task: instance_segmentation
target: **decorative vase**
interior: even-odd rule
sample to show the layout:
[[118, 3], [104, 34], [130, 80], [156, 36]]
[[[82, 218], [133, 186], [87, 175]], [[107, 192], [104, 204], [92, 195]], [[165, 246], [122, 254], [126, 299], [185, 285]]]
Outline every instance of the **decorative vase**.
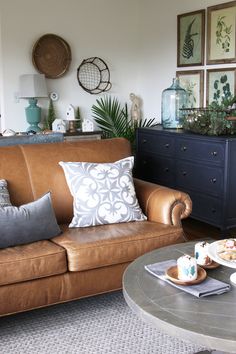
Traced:
[[171, 86], [162, 92], [162, 104], [161, 115], [163, 128], [182, 128], [183, 124], [183, 115], [180, 109], [186, 108], [187, 96], [186, 92], [179, 84], [179, 80], [175, 77]]

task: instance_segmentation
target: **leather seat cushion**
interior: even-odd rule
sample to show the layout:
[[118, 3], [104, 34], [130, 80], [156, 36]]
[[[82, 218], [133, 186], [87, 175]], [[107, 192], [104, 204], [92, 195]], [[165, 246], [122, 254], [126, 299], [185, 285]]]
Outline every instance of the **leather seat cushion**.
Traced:
[[63, 230], [63, 234], [52, 239], [52, 241], [66, 249], [68, 262], [68, 267], [69, 271], [79, 271], [97, 268], [131, 261], [143, 254], [156, 248], [184, 241], [183, 236], [183, 232], [181, 227], [171, 226], [149, 221], [141, 221], [139, 222], [132, 222], [108, 225], [104, 225], [84, 228], [68, 228], [68, 226], [60, 225]]
[[0, 285], [12, 284], [15, 283], [54, 275], [63, 273], [67, 271], [67, 264], [66, 253], [63, 248], [48, 240], [40, 241], [23, 245], [5, 248], [0, 250]]

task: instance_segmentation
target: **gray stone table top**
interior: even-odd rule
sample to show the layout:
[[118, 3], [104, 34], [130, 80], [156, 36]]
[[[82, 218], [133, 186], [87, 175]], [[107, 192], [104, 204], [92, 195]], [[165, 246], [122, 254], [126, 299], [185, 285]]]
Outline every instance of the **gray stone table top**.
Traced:
[[[123, 277], [123, 293], [126, 301], [132, 310], [145, 321], [150, 323], [160, 330], [165, 331], [172, 336], [191, 341], [196, 344], [204, 346], [211, 349], [215, 349], [232, 353], [236, 353], [236, 286], [232, 284], [231, 290], [227, 293], [200, 298], [196, 297], [178, 289], [148, 273], [143, 266], [150, 264], [170, 259], [176, 259], [185, 254], [193, 254], [195, 241], [186, 243], [169, 246], [155, 250], [140, 257], [130, 264], [126, 270]], [[230, 283], [230, 275], [236, 270], [221, 265], [215, 269], [207, 269], [208, 276], [225, 282]]]
[[0, 136], [0, 146], [5, 146], [16, 145], [21, 144], [19, 145], [28, 144], [36, 144], [49, 143], [60, 142], [64, 141], [64, 135], [61, 133], [52, 133], [48, 134], [43, 134], [23, 135], [18, 135], [6, 137]]

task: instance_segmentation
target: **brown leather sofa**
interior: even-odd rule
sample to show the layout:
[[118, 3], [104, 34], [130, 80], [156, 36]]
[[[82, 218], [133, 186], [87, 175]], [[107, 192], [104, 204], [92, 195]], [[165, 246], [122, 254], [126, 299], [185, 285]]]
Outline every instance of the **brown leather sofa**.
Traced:
[[35, 200], [50, 190], [57, 219], [63, 233], [55, 238], [18, 246], [0, 249], [0, 316], [6, 315], [102, 293], [120, 289], [122, 285], [122, 275], [127, 265], [137, 257], [153, 249], [184, 241], [184, 235], [180, 219], [187, 217], [191, 211], [191, 199], [184, 193], [139, 180], [135, 180], [136, 192], [141, 206], [149, 220], [145, 221], [80, 228], [69, 229], [68, 224], [71, 220], [73, 211], [72, 206], [73, 201], [66, 182], [62, 168], [58, 165], [59, 161], [113, 162], [131, 155], [130, 143], [121, 137], [116, 139], [98, 140], [28, 145], [19, 145], [0, 148], [0, 178], [7, 180], [12, 204], [17, 206]]

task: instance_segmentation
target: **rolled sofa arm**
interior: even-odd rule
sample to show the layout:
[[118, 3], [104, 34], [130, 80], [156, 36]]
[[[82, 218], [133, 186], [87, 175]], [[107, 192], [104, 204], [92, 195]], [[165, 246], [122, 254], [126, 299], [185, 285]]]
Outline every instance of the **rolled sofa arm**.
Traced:
[[143, 211], [147, 217], [149, 221], [153, 221], [171, 225], [180, 226], [181, 224], [181, 220], [189, 216], [192, 210], [192, 202], [188, 194], [180, 191], [176, 190], [152, 183], [135, 178], [134, 179], [134, 183], [137, 196], [141, 207]]

